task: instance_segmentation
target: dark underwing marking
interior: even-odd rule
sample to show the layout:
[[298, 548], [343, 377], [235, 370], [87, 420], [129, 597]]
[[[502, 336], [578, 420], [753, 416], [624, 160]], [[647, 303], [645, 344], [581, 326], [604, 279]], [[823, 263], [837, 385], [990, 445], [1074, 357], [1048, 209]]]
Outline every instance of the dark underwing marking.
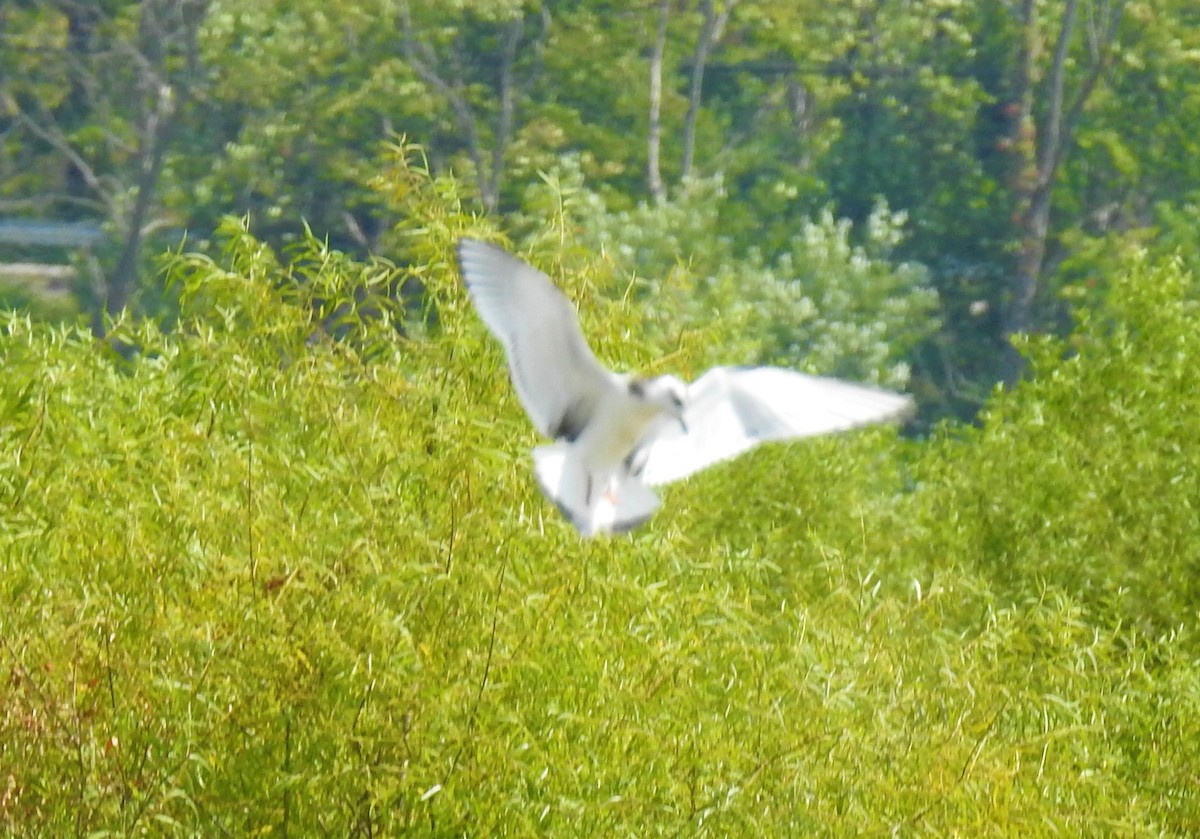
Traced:
[[745, 432], [750, 438], [759, 439], [766, 439], [773, 431], [777, 431], [780, 424], [779, 418], [765, 406], [738, 400], [733, 405], [735, 413]]
[[623, 466], [626, 474], [633, 476], [640, 476], [646, 464], [648, 450], [645, 446], [639, 445], [632, 449], [623, 461]]
[[550, 434], [553, 438], [573, 442], [577, 439], [587, 425], [587, 415], [581, 403], [575, 403], [567, 408], [559, 419], [551, 425]]

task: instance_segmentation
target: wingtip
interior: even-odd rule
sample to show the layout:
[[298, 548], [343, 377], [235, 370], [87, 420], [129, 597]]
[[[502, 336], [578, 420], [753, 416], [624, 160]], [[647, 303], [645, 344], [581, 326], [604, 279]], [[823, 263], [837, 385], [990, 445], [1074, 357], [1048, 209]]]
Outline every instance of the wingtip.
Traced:
[[469, 257], [473, 251], [477, 252], [486, 247], [496, 247], [490, 245], [482, 240], [468, 236], [463, 236], [458, 239], [454, 246], [455, 253], [461, 266], [464, 259]]
[[459, 238], [455, 245], [455, 251], [461, 276], [469, 284], [495, 273], [510, 274], [524, 263], [499, 244], [468, 236]]
[[460, 265], [471, 250], [475, 249], [484, 244], [481, 240], [476, 239], [472, 237], [460, 237], [454, 245], [454, 250]]
[[491, 242], [471, 236], [462, 236], [457, 241], [455, 245], [456, 252], [461, 259], [466, 251], [501, 253], [510, 257], [512, 256], [503, 246], [497, 243]]
[[913, 419], [917, 413], [917, 404], [915, 398], [908, 394], [894, 393], [896, 405], [878, 421], [885, 424], [904, 425]]
[[491, 266], [495, 261], [493, 256], [497, 253], [506, 253], [501, 247], [472, 237], [461, 237], [455, 244], [455, 253], [460, 276], [466, 285], [471, 286], [476, 281], [487, 274]]

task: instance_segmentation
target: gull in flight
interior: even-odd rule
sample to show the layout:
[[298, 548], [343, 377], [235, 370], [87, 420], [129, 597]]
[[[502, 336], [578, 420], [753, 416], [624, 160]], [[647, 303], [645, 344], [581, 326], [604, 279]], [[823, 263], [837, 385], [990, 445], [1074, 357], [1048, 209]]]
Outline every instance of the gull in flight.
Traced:
[[817, 435], [901, 418], [912, 409], [910, 398], [869, 387], [772, 367], [715, 367], [689, 385], [670, 374], [649, 379], [611, 372], [596, 359], [582, 335], [573, 305], [545, 274], [494, 245], [466, 237], [457, 246], [462, 276], [480, 317], [504, 347], [516, 393], [537, 430], [556, 442], [534, 448], [535, 474], [544, 493], [583, 535], [629, 530], [646, 521], [661, 503], [651, 486], [672, 482], [766, 442]]

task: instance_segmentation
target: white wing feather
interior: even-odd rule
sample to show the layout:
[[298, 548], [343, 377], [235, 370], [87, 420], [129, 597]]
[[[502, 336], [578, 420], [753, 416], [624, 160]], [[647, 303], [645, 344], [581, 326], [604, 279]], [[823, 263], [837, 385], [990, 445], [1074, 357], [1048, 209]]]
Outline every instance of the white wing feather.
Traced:
[[900, 418], [910, 411], [913, 404], [908, 397], [864, 386], [778, 368], [746, 368], [720, 367], [710, 370], [690, 386], [682, 423], [662, 420], [642, 441], [631, 459], [632, 470], [651, 486], [676, 481], [715, 463], [733, 457], [767, 441], [813, 436]]
[[479, 315], [505, 348], [514, 385], [525, 410], [539, 431], [548, 436], [574, 438], [587, 423], [600, 400], [617, 387], [615, 377], [598, 362], [584, 340], [574, 308], [564, 294], [544, 274], [492, 244], [466, 238], [458, 245], [461, 271]]

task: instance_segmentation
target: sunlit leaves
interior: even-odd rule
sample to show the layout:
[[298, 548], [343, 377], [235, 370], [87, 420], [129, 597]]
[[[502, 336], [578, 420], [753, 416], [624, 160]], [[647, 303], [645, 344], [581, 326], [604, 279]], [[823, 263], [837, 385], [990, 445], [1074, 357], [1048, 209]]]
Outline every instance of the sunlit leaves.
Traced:
[[543, 184], [526, 192], [523, 222], [535, 231], [545, 230], [551, 212], [559, 215], [551, 230], [563, 225], [586, 246], [609, 259], [622, 270], [617, 282], [625, 284], [624, 275], [638, 278], [623, 292], [645, 302], [663, 353], [718, 329], [723, 339], [718, 343], [708, 342], [701, 355], [707, 363], [775, 363], [902, 388], [909, 382], [906, 355], [936, 329], [937, 296], [922, 265], [896, 260], [893, 254], [906, 237], [905, 218], [880, 202], [859, 230], [827, 209], [812, 220], [799, 220], [783, 251], [769, 260], [757, 247], [740, 252], [733, 238], [725, 234], [726, 214], [733, 212], [722, 180], [693, 180], [670, 201], [642, 203], [632, 209], [618, 210], [585, 186], [578, 162], [568, 158]]
[[[220, 258], [176, 257], [182, 316], [173, 332], [126, 319], [114, 328], [128, 359], [78, 329], [52, 329], [9, 315], [0, 328], [0, 589], [0, 825], [9, 832], [338, 833], [392, 834], [436, 825], [447, 833], [850, 834], [903, 831], [986, 836], [1115, 825], [1132, 833], [1185, 833], [1200, 813], [1195, 784], [1200, 696], [1194, 664], [1196, 442], [1194, 305], [1188, 279], [1171, 265], [1133, 270], [1081, 328], [1073, 359], [1049, 343], [1034, 352], [1037, 380], [1002, 399], [984, 428], [931, 444], [899, 444], [891, 429], [768, 448], [667, 489], [663, 512], [633, 536], [583, 542], [536, 490], [527, 464], [534, 437], [509, 385], [500, 352], [467, 303], [451, 263], [458, 234], [497, 235], [449, 203], [405, 231], [439, 308], [416, 339], [373, 307], [381, 266], [354, 264], [311, 237], [281, 259], [238, 222], [225, 225]], [[580, 301], [591, 338], [620, 361], [657, 358], [655, 303], [616, 261], [540, 237], [528, 253]], [[394, 168], [413, 211], [454, 190], [426, 175], [409, 147]], [[720, 318], [701, 323], [663, 364], [687, 370], [730, 335]], [[829, 251], [828, 266], [853, 263], [833, 224], [805, 240]], [[884, 253], [895, 241], [897, 219], [881, 209], [871, 237]], [[630, 294], [604, 296], [623, 279]]]

